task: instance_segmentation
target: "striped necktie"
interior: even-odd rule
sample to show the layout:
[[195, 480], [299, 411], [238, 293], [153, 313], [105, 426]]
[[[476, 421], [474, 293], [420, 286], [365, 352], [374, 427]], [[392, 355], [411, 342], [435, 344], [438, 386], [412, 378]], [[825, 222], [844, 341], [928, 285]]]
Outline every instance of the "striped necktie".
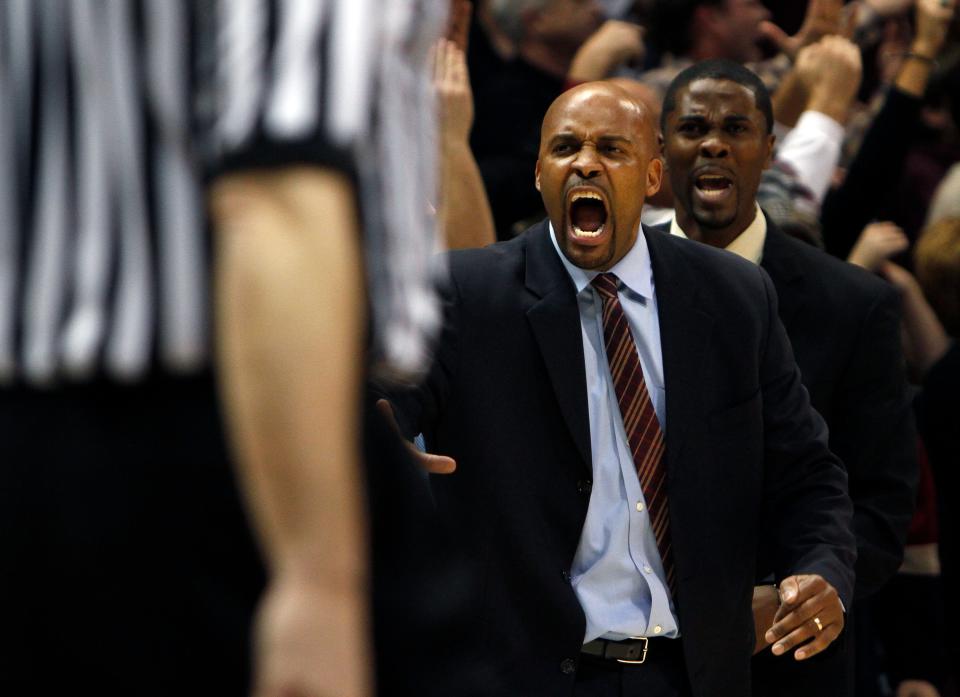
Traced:
[[593, 278], [592, 285], [599, 292], [603, 307], [602, 321], [606, 355], [620, 410], [628, 443], [630, 448], [669, 586], [672, 591], [675, 587], [675, 575], [669, 531], [669, 511], [666, 487], [666, 469], [663, 460], [665, 446], [662, 432], [646, 386], [638, 352], [618, 297], [619, 280], [615, 274], [602, 273]]

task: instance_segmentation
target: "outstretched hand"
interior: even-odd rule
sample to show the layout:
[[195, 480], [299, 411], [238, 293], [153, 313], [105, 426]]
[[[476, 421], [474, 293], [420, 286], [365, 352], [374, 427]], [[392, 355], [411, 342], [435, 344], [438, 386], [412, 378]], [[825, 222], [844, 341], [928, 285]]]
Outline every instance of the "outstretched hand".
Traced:
[[766, 632], [765, 639], [773, 644], [772, 651], [774, 655], [780, 656], [797, 647], [794, 657], [797, 661], [807, 659], [823, 651], [840, 635], [845, 623], [843, 607], [836, 589], [820, 575], [792, 575], [780, 582], [780, 594], [781, 604], [775, 616], [773, 626]]
[[[405, 440], [407, 447], [411, 455], [425, 472], [432, 474], [449, 474], [454, 472], [456, 468], [456, 463], [454, 459], [447, 456], [432, 454], [421, 451]], [[391, 405], [386, 399], [381, 399], [376, 402], [376, 407], [400, 436], [400, 431]]]

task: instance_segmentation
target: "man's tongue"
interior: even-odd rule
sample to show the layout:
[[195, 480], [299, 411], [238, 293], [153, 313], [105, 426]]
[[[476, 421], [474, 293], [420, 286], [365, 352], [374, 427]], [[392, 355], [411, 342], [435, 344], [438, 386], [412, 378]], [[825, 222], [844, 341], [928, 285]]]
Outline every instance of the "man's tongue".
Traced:
[[606, 213], [603, 205], [600, 201], [594, 200], [578, 200], [572, 205], [571, 214], [571, 221], [575, 227], [583, 231], [590, 232], [596, 232], [604, 223], [606, 219]]

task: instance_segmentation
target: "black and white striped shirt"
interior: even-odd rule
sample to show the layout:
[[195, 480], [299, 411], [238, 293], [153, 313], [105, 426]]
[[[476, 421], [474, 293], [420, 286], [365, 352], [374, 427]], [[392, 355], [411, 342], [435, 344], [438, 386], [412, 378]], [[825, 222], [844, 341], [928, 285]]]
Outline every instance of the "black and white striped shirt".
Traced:
[[190, 371], [205, 364], [209, 346], [209, 249], [202, 183], [207, 169], [309, 163], [350, 167], [360, 184], [375, 335], [380, 355], [399, 371], [414, 372], [426, 361], [426, 338], [439, 321], [434, 295], [436, 237], [429, 209], [435, 185], [432, 98], [427, 77], [428, 47], [441, 30], [446, 2], [425, 0], [0, 0], [0, 384], [21, 381], [41, 385], [102, 375], [133, 381], [153, 370]]

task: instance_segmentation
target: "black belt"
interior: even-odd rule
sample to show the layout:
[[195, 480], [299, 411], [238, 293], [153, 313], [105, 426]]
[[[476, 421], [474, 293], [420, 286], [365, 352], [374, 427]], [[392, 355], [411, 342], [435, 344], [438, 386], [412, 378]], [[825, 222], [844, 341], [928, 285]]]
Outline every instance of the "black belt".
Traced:
[[582, 647], [581, 652], [587, 655], [610, 660], [615, 660], [620, 663], [640, 665], [647, 661], [648, 655], [659, 659], [664, 657], [664, 651], [673, 654], [680, 646], [680, 641], [663, 638], [652, 640], [646, 637], [636, 637], [625, 640], [616, 641], [599, 638], [586, 643]]

